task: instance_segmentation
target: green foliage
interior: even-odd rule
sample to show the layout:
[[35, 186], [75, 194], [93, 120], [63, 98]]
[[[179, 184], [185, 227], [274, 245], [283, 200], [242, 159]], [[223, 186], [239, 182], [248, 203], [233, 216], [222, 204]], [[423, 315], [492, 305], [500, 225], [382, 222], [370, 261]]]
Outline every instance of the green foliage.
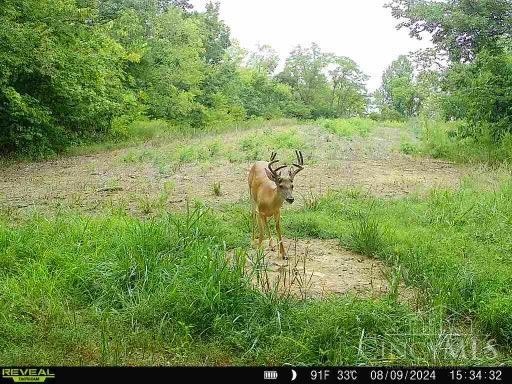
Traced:
[[[195, 130], [217, 125], [238, 123], [248, 117], [269, 118], [304, 115], [303, 106], [297, 102], [289, 87], [272, 79], [270, 72], [253, 72], [241, 66], [242, 57], [231, 46], [230, 30], [220, 18], [218, 5], [209, 4], [205, 12], [186, 13], [190, 8], [188, 1], [168, 1], [152, 0], [143, 2], [111, 0], [77, 3], [73, 0], [60, 0], [56, 2], [25, 0], [14, 2], [9, 0], [0, 4], [0, 21], [3, 26], [0, 35], [0, 149], [1, 154], [14, 152], [31, 157], [42, 157], [65, 150], [69, 145], [114, 140], [135, 140], [154, 137], [163, 125]], [[154, 123], [139, 123], [148, 119], [158, 120]]]
[[290, 53], [283, 71], [277, 76], [279, 80], [291, 87], [298, 99], [306, 109], [304, 117], [318, 118], [323, 117], [349, 117], [359, 115], [366, 111], [367, 101], [367, 93], [365, 85], [367, 78], [362, 72], [354, 61], [346, 57], [339, 57], [332, 54], [322, 52], [319, 46], [314, 43], [308, 49], [298, 46]]
[[[510, 133], [512, 122], [512, 63], [510, 25], [512, 21], [512, 3], [507, 0], [493, 0], [471, 1], [458, 0], [442, 1], [424, 0], [412, 2], [407, 0], [393, 0], [387, 6], [391, 8], [394, 17], [401, 20], [399, 27], [409, 28], [411, 36], [419, 37], [424, 31], [431, 34], [434, 48], [419, 54], [419, 65], [430, 69], [423, 71], [417, 82], [418, 100], [426, 117], [464, 120], [466, 124], [462, 125], [456, 137], [460, 142], [454, 146], [467, 149], [471, 146], [477, 153], [472, 157], [481, 157], [480, 152], [488, 151], [487, 157], [492, 158], [501, 151], [500, 141]], [[436, 156], [447, 156], [448, 141], [436, 147], [442, 151]], [[442, 61], [447, 62], [445, 70], [435, 71], [431, 70]], [[460, 157], [468, 157], [466, 153]]]
[[221, 196], [222, 194], [221, 186], [221, 182], [214, 182], [212, 188], [213, 194], [216, 196]]
[[145, 90], [150, 116], [174, 121], [184, 124], [192, 124], [191, 118], [202, 108], [195, 99], [200, 91], [200, 84], [204, 76], [200, 54], [203, 46], [199, 27], [194, 19], [184, 17], [181, 12], [175, 9], [170, 10], [158, 17], [154, 29], [154, 35], [150, 41], [148, 54], [144, 57], [145, 70], [141, 72], [140, 79], [145, 85]]
[[171, 125], [168, 121], [162, 120], [137, 120], [128, 123], [120, 120], [119, 124], [114, 124], [111, 133], [114, 138], [120, 140], [145, 141], [156, 138], [160, 136], [172, 134], [178, 132], [177, 128]]
[[340, 136], [347, 137], [351, 137], [357, 135], [364, 137], [368, 135], [378, 124], [373, 120], [368, 118], [364, 118], [354, 117], [355, 118], [343, 119], [322, 119], [317, 122], [323, 127], [330, 132]]
[[365, 84], [369, 77], [363, 73], [355, 62], [347, 57], [338, 57], [333, 55], [329, 55], [330, 60], [329, 71], [332, 93], [330, 104], [330, 114], [339, 117], [345, 117], [360, 116], [366, 111], [367, 103], [367, 93]]
[[286, 162], [288, 159], [288, 163], [295, 160], [295, 150], [299, 148], [303, 149], [306, 145], [304, 138], [296, 129], [292, 129], [281, 132], [268, 129], [262, 132], [249, 135], [240, 140], [239, 147], [243, 154], [245, 160], [259, 160], [269, 158], [272, 151], [278, 151], [279, 149], [280, 160]]
[[284, 84], [278, 82], [271, 78], [265, 73], [257, 70], [243, 69], [240, 74], [242, 82], [242, 88], [240, 98], [243, 106], [246, 112], [249, 117], [261, 116], [267, 119], [280, 117], [294, 115], [297, 108], [297, 103], [294, 98], [290, 87]]
[[382, 87], [374, 94], [376, 104], [380, 111], [382, 118], [390, 120], [403, 120], [414, 116], [419, 108], [417, 91], [414, 82], [413, 66], [409, 59], [405, 56], [401, 55], [387, 68], [382, 77]]
[[[462, 163], [469, 162], [480, 162], [492, 164], [503, 162], [507, 163], [512, 161], [512, 134], [507, 133], [503, 135], [500, 141], [496, 143], [492, 136], [487, 132], [483, 132], [477, 137], [460, 135], [467, 129], [467, 123], [460, 121], [447, 122], [436, 120], [438, 121], [422, 120], [415, 120], [411, 126], [414, 135], [418, 135], [420, 142], [417, 144], [409, 144], [411, 154], [421, 154], [437, 158], [441, 158]], [[403, 151], [407, 154], [407, 148]]]
[[191, 6], [187, 0], [171, 0], [125, 1], [113, 0], [77, 2], [73, 0], [46, 1], [24, 0], [20, 2], [9, 0], [0, 4], [0, 23], [4, 26], [0, 34], [0, 150], [2, 154], [15, 152], [29, 157], [42, 157], [66, 150], [71, 145], [78, 145], [106, 140], [129, 140], [153, 136], [151, 128], [144, 133], [134, 128], [133, 121], [166, 120], [172, 126], [193, 130], [238, 123], [247, 118], [261, 117], [267, 119], [287, 117], [306, 118], [313, 116], [356, 116], [366, 112], [365, 76], [350, 58], [324, 54], [315, 44], [308, 50], [299, 49], [292, 53], [282, 74], [273, 76], [278, 64], [278, 56], [270, 46], [261, 46], [243, 65], [245, 53], [231, 39], [229, 28], [221, 19], [219, 5], [212, 2], [208, 3], [204, 12], [190, 12]]
[[359, 214], [360, 218], [355, 224], [354, 222], [349, 238], [350, 248], [359, 253], [372, 257], [383, 253], [383, 249], [385, 246], [383, 232], [378, 222], [368, 213]]
[[470, 61], [484, 48], [493, 50], [497, 49], [503, 37], [510, 37], [510, 26], [512, 22], [512, 6], [509, 0], [452, 0], [446, 1], [424, 0], [415, 1], [405, 0], [392, 0], [387, 6], [391, 8], [394, 17], [400, 19], [399, 28], [409, 28], [411, 36], [419, 38], [422, 33], [426, 32], [432, 34], [432, 41], [438, 50], [447, 52], [452, 62]]
[[400, 145], [400, 152], [401, 152], [408, 155], [415, 155], [419, 153], [419, 151], [418, 147], [414, 144], [408, 141], [402, 141]]
[[121, 68], [125, 60], [123, 48], [106, 33], [105, 26], [91, 27], [89, 22], [94, 20], [94, 12], [90, 8], [79, 8], [75, 1], [61, 0], [56, 2], [27, 0], [9, 1], [0, 4], [0, 22], [3, 26], [0, 32], [0, 106], [0, 144], [3, 151], [17, 151], [37, 156], [60, 150], [82, 132], [99, 132], [109, 130], [113, 116], [121, 114], [131, 107], [132, 94], [123, 88], [124, 74]]
[[279, 65], [279, 56], [277, 52], [270, 45], [264, 44], [266, 45], [258, 45], [257, 50], [249, 54], [247, 61], [248, 66], [253, 69], [259, 73], [263, 73], [271, 76]]
[[493, 54], [487, 50], [483, 50], [477, 56], [474, 63], [454, 65], [448, 74], [445, 87], [448, 91], [448, 96], [444, 99], [445, 112], [448, 117], [464, 119], [468, 122], [460, 132], [463, 137], [470, 136], [476, 139], [490, 135], [494, 141], [498, 142], [508, 133], [512, 133], [512, 53]]

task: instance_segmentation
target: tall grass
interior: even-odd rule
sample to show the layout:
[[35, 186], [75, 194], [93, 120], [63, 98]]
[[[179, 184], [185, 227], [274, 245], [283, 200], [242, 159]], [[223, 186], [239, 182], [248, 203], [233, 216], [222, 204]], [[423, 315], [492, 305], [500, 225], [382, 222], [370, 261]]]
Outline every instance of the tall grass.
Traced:
[[334, 134], [344, 137], [360, 136], [365, 137], [375, 128], [379, 125], [377, 122], [368, 118], [352, 117], [353, 118], [339, 119], [322, 119], [318, 120], [319, 124], [328, 131]]
[[244, 160], [260, 160], [268, 158], [272, 151], [279, 151], [281, 161], [291, 160], [295, 160], [294, 149], [303, 149], [306, 145], [305, 139], [296, 128], [292, 128], [286, 131], [277, 131], [269, 129], [259, 132], [253, 133], [245, 137], [240, 140], [238, 150], [232, 152], [232, 159], [242, 156]]
[[166, 142], [203, 135], [216, 134], [233, 131], [241, 131], [256, 128], [269, 128], [279, 126], [289, 126], [297, 123], [295, 119], [280, 119], [266, 120], [262, 118], [257, 118], [236, 122], [217, 122], [213, 125], [199, 128], [195, 127], [175, 125], [166, 120], [145, 118], [129, 122], [121, 122], [114, 127], [111, 133], [101, 136], [93, 137], [66, 149], [64, 155], [80, 155], [90, 153], [101, 152], [109, 150], [128, 147], [145, 142], [152, 141], [160, 144]]
[[[512, 184], [508, 180], [495, 190], [482, 190], [469, 182], [459, 191], [434, 191], [426, 198], [412, 197], [390, 200], [366, 196], [356, 196], [339, 193], [326, 196], [315, 210], [293, 211], [286, 213], [284, 219], [288, 236], [332, 238], [339, 238], [342, 244], [357, 251], [382, 258], [391, 264], [401, 266], [406, 282], [422, 290], [434, 306], [444, 309], [447, 315], [461, 319], [471, 318], [486, 332], [506, 346], [512, 345], [512, 261], [510, 257], [512, 240]], [[372, 207], [371, 213], [360, 214], [368, 211], [368, 206]]]
[[[503, 356], [490, 353], [481, 345], [473, 352], [471, 335], [456, 338], [436, 312], [415, 313], [392, 297], [362, 300], [351, 297], [333, 297], [325, 301], [301, 300], [255, 289], [251, 274], [245, 266], [249, 232], [229, 223], [224, 217], [197, 209], [178, 215], [162, 214], [150, 220], [143, 220], [120, 214], [103, 214], [96, 216], [85, 216], [65, 211], [50, 219], [35, 215], [16, 225], [3, 221], [0, 225], [0, 364], [5, 365], [59, 365], [63, 364], [142, 365], [192, 364], [197, 365], [258, 364], [444, 364], [497, 363], [505, 360]], [[469, 354], [463, 359], [459, 358], [461, 352]]]
[[415, 155], [419, 154], [462, 163], [484, 163], [493, 164], [512, 161], [512, 135], [508, 134], [504, 135], [499, 142], [494, 141], [489, 135], [483, 132], [479, 138], [460, 136], [461, 128], [465, 123], [462, 121], [454, 121], [448, 122], [425, 119], [418, 119], [410, 121], [410, 126], [413, 132], [419, 139], [419, 143], [412, 143], [408, 141], [403, 142], [401, 146], [401, 151], [405, 153]]

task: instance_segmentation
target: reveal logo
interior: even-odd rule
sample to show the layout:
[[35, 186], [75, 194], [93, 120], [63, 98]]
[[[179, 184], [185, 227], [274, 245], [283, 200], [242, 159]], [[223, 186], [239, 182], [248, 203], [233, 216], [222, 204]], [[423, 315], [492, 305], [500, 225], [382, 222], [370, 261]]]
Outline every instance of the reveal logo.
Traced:
[[12, 379], [16, 383], [38, 382], [40, 383], [45, 382], [48, 378], [52, 379], [55, 378], [55, 374], [51, 373], [50, 369], [44, 368], [2, 368], [2, 377], [5, 379]]

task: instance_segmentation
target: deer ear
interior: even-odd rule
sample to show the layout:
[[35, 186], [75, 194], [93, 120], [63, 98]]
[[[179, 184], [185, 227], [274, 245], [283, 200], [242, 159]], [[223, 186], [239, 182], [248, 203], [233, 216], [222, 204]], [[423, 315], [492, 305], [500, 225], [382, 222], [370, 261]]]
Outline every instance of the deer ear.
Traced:
[[275, 182], [276, 181], [274, 176], [271, 171], [267, 168], [265, 168], [265, 170], [267, 177], [271, 180]]

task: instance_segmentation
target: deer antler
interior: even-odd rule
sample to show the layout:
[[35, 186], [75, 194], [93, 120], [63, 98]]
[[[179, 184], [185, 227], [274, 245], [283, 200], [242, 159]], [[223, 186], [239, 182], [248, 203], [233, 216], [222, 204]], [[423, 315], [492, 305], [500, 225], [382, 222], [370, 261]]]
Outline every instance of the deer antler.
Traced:
[[302, 151], [295, 150], [295, 153], [297, 158], [297, 162], [292, 164], [295, 168], [290, 171], [290, 175], [292, 179], [296, 176], [295, 175], [304, 169], [304, 165], [303, 156], [301, 152]]
[[276, 158], [277, 154], [276, 152], [272, 152], [269, 164], [268, 163], [268, 168], [272, 174], [276, 177], [280, 176], [277, 173], [279, 170], [286, 167], [286, 165], [283, 165], [275, 169], [272, 168], [272, 165], [279, 162], [278, 158], [277, 160]]

